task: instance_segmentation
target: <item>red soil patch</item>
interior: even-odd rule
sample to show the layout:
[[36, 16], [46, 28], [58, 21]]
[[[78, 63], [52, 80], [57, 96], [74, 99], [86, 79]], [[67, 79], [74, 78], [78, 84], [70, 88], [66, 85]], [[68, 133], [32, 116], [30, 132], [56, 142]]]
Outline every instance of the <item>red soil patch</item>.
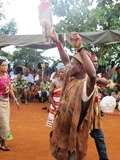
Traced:
[[[8, 142], [9, 147], [10, 146], [11, 150], [10, 152], [6, 152], [0, 151], [0, 160], [53, 160], [53, 159], [50, 154], [49, 149], [49, 133], [50, 129], [46, 126], [47, 115], [47, 111], [46, 110], [42, 110], [42, 104], [38, 103], [33, 103], [26, 105], [22, 105], [20, 111], [16, 110], [15, 106], [11, 105], [11, 127], [13, 132], [14, 138], [13, 140]], [[104, 130], [108, 153], [110, 160], [120, 160], [119, 149], [120, 151], [120, 135], [119, 137], [120, 129], [119, 125], [120, 121], [120, 117], [118, 113], [118, 116], [109, 115], [105, 115], [102, 119], [103, 127]], [[94, 142], [90, 136], [89, 140], [88, 153], [87, 160], [98, 160], [98, 156], [96, 150]]]

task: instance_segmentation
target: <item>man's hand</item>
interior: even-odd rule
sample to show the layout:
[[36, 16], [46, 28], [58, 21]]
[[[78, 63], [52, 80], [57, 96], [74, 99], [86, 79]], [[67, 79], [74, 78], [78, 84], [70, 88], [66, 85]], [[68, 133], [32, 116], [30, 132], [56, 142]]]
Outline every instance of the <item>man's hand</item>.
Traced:
[[106, 86], [110, 83], [109, 82], [106, 78], [103, 77], [99, 78], [101, 77], [97, 77], [96, 82], [99, 86], [100, 85]]
[[56, 32], [54, 31], [53, 30], [50, 36], [54, 43], [55, 41], [55, 43], [59, 42], [59, 40]]

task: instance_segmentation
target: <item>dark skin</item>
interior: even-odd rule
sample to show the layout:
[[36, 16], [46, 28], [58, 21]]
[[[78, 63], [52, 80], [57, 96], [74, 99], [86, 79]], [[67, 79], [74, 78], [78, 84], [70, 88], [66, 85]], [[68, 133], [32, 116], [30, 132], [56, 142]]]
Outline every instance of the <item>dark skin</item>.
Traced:
[[[102, 77], [97, 77], [96, 80], [97, 85], [99, 86], [100, 85], [107, 86], [107, 85], [109, 82], [106, 78]], [[96, 70], [98, 69], [98, 60], [96, 56], [93, 58], [91, 58], [91, 59]]]
[[72, 58], [71, 61], [71, 63], [69, 57], [64, 50], [63, 46], [59, 40], [58, 41], [57, 34], [54, 32], [51, 33], [51, 38], [56, 44], [57, 48], [58, 48], [61, 59], [63, 61], [64, 65], [70, 64], [70, 70], [69, 68], [70, 74], [71, 75], [69, 76], [74, 77], [78, 79], [82, 79], [85, 78], [86, 72], [88, 76], [87, 83], [87, 95], [89, 96], [91, 93], [93, 91], [96, 80], [96, 71], [94, 66], [89, 56], [88, 56], [89, 54], [87, 50], [83, 49], [81, 51], [79, 50], [81, 46], [81, 38], [78, 33], [73, 33], [70, 38], [71, 42], [71, 43], [76, 50], [77, 50], [80, 55], [83, 62], [83, 63], [78, 62], [76, 59]]

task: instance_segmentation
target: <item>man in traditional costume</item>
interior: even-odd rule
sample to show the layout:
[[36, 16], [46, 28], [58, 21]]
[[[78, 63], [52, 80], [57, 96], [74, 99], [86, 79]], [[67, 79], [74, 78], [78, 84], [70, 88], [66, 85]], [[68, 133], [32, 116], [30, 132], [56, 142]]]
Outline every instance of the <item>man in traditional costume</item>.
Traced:
[[91, 117], [91, 110], [93, 109], [94, 95], [94, 87], [96, 80], [96, 72], [93, 64], [89, 56], [88, 57], [88, 52], [85, 48], [81, 48], [81, 37], [76, 33], [72, 33], [70, 37], [71, 42], [75, 49], [76, 49], [76, 53], [71, 59], [71, 61], [65, 52], [63, 47], [60, 41], [59, 41], [55, 32], [54, 31], [51, 35], [52, 40], [55, 42], [60, 54], [60, 56], [66, 68], [66, 72], [64, 78], [65, 78], [60, 104], [60, 108], [56, 115], [54, 124], [52, 132], [50, 134], [50, 142], [51, 152], [54, 157], [58, 160], [85, 160], [87, 151], [87, 144], [89, 132], [90, 127], [92, 122]]

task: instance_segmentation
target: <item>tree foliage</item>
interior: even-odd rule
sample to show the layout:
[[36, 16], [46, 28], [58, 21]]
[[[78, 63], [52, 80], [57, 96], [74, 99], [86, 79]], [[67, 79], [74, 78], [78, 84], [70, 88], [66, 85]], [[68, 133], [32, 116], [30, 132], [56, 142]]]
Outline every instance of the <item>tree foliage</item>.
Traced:
[[92, 17], [94, 17], [94, 20], [96, 24], [97, 25], [101, 26], [103, 30], [115, 30], [120, 29], [120, 16], [119, 12], [120, 10], [120, 2], [118, 5], [117, 0], [115, 4], [114, 1], [110, 0], [109, 0], [105, 1], [103, 1], [99, 3], [98, 4], [95, 10], [92, 11]]
[[109, 45], [102, 45], [98, 53], [99, 60], [99, 64], [106, 67], [112, 64], [113, 61], [115, 65], [120, 66], [120, 45], [118, 44], [111, 44]]
[[11, 20], [11, 21], [4, 25], [0, 28], [0, 34], [5, 34], [12, 35], [16, 34], [17, 30], [17, 28], [16, 23], [14, 19]]
[[93, 3], [93, 1], [85, 0], [62, 0], [54, 0], [53, 2], [53, 6], [54, 14], [61, 17], [64, 17], [64, 19], [59, 22], [56, 26], [57, 31], [61, 32], [80, 31], [95, 31], [100, 25], [104, 30], [109, 29], [119, 29], [120, 27], [120, 13], [119, 15], [120, 7], [120, 3], [117, 3], [118, 1], [116, 0], [116, 2], [115, 4], [115, 0], [99, 0], [97, 2], [97, 7], [92, 9], [91, 7]]
[[13, 62], [16, 64], [22, 65], [26, 65], [27, 64], [29, 66], [36, 67], [38, 63], [43, 63], [46, 59], [47, 61], [47, 58], [42, 56], [41, 53], [43, 52], [39, 51], [35, 50], [37, 49], [25, 48], [19, 48], [21, 49], [17, 49], [13, 54]]
[[[53, 6], [54, 14], [60, 17], [64, 18], [55, 26], [58, 33], [65, 32], [69, 32], [73, 31], [82, 32], [95, 31], [99, 29], [104, 30], [119, 30], [120, 28], [120, 1], [118, 0], [97, 0], [97, 4], [95, 8], [92, 8], [93, 1], [87, 0], [54, 0], [53, 2]], [[119, 64], [120, 62], [120, 48], [119, 44], [107, 45], [102, 45], [97, 46], [99, 49], [99, 53], [100, 64], [104, 64], [109, 65], [111, 62], [111, 57], [117, 64], [119, 60]]]
[[0, 56], [3, 57], [7, 58], [9, 61], [12, 61], [12, 55], [8, 53], [1, 50], [0, 51]]
[[[12, 35], [16, 34], [17, 30], [17, 26], [15, 21], [16, 20], [12, 19], [10, 21], [3, 25], [1, 24], [3, 23], [0, 23], [0, 34], [5, 34]], [[6, 16], [4, 12], [4, 10], [7, 4], [8, 5], [11, 3], [10, 0], [7, 0], [3, 1], [5, 0], [0, 0], [0, 22], [1, 22], [4, 20], [2, 19], [6, 20]]]
[[[64, 20], [61, 20], [59, 24], [57, 25], [56, 26], [57, 31], [62, 32], [80, 31], [82, 31], [87, 30], [87, 26], [85, 25], [87, 21], [89, 18], [90, 12], [89, 7], [91, 4], [91, 2], [87, 0], [81, 1], [83, 0], [66, 0], [68, 1], [60, 0], [55, 0], [54, 5], [54, 12], [57, 16], [61, 16], [64, 17]], [[84, 7], [85, 6], [87, 7]]]

